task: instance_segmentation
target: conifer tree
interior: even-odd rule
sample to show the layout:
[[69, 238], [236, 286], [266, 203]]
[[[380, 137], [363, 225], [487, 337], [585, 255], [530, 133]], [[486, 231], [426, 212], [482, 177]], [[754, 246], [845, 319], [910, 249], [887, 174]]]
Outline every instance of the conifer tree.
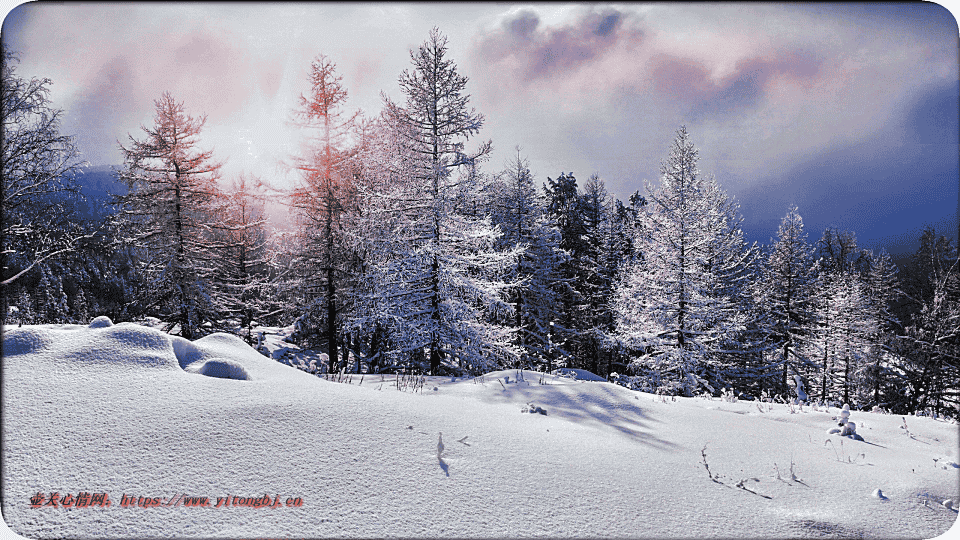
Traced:
[[354, 257], [345, 240], [344, 215], [357, 205], [354, 182], [354, 153], [350, 139], [356, 129], [359, 113], [348, 115], [344, 110], [347, 94], [335, 64], [322, 54], [311, 63], [309, 96], [301, 95], [295, 114], [300, 125], [310, 132], [304, 146], [304, 154], [294, 159], [294, 167], [301, 172], [300, 183], [293, 192], [292, 205], [298, 211], [303, 278], [310, 289], [307, 295], [310, 302], [305, 318], [322, 322], [329, 360], [328, 370], [333, 371], [338, 355], [338, 322], [342, 317], [342, 307], [346, 300], [345, 288]]
[[509, 293], [509, 300], [514, 306], [513, 326], [516, 330], [515, 343], [520, 352], [522, 363], [548, 363], [550, 322], [556, 319], [556, 282], [559, 278], [558, 267], [565, 259], [565, 254], [558, 246], [559, 233], [546, 211], [544, 197], [537, 189], [527, 160], [520, 157], [518, 146], [516, 158], [507, 163], [505, 168], [490, 187], [490, 199], [487, 204], [492, 212], [492, 223], [500, 228], [502, 235], [494, 245], [501, 251], [519, 250], [516, 266], [510, 273], [510, 278], [518, 284]]
[[402, 72], [399, 83], [407, 102], [402, 107], [386, 99], [381, 125], [393, 130], [384, 149], [392, 153], [381, 160], [382, 189], [369, 213], [392, 227], [383, 244], [370, 250], [380, 253], [380, 288], [371, 304], [393, 321], [393, 347], [416, 365], [422, 364], [433, 375], [447, 369], [448, 360], [457, 360], [457, 368], [475, 371], [503, 364], [516, 356], [509, 343], [509, 333], [502, 325], [512, 310], [503, 300], [508, 284], [502, 281], [504, 268], [513, 264], [514, 255], [498, 253], [493, 246], [499, 234], [490, 224], [488, 217], [476, 214], [468, 203], [480, 198], [487, 177], [476, 173], [475, 166], [490, 153], [490, 142], [481, 143], [477, 151], [467, 152], [464, 144], [479, 132], [484, 117], [468, 107], [469, 95], [464, 92], [467, 80], [448, 57], [447, 38], [434, 28], [426, 42], [410, 54], [414, 69]]
[[197, 336], [203, 323], [218, 320], [218, 315], [210, 298], [210, 275], [213, 269], [209, 227], [215, 216], [220, 164], [214, 161], [212, 151], [197, 150], [199, 136], [205, 123], [206, 117], [195, 118], [185, 113], [183, 102], [178, 102], [166, 91], [155, 103], [154, 126], [142, 126], [145, 136], [141, 140], [129, 135], [129, 146], [120, 146], [125, 162], [119, 176], [128, 186], [128, 193], [117, 198], [122, 206], [121, 217], [127, 243], [139, 247], [138, 259], [149, 285], [145, 297], [139, 299], [141, 311], [154, 314], [168, 323], [168, 332], [178, 326], [181, 336], [191, 339]]
[[260, 316], [268, 312], [270, 291], [264, 209], [264, 204], [260, 191], [262, 184], [259, 180], [240, 175], [223, 195], [218, 212], [219, 219], [211, 227], [215, 250], [214, 264], [217, 270], [212, 281], [213, 299], [221, 317], [235, 321], [236, 325], [231, 324], [227, 329], [241, 332], [249, 343], [256, 342], [251, 329]]
[[777, 362], [781, 368], [779, 390], [784, 393], [791, 378], [790, 371], [792, 365], [794, 374], [803, 376], [810, 371], [811, 363], [803, 352], [814, 317], [811, 294], [815, 283], [813, 252], [815, 248], [808, 244], [801, 217], [797, 208], [792, 207], [779, 225], [777, 242], [771, 248], [755, 291], [765, 316], [764, 328], [769, 346], [778, 353]]
[[649, 383], [666, 391], [690, 393], [701, 386], [713, 392], [724, 380], [725, 358], [748, 322], [740, 308], [755, 257], [755, 248], [745, 245], [736, 207], [720, 189], [715, 179], [701, 175], [697, 167], [698, 154], [685, 128], [678, 129], [669, 158], [661, 164], [661, 187], [655, 190], [648, 185], [648, 209], [644, 214], [643, 235], [635, 240], [642, 255], [637, 263], [627, 266], [622, 273], [614, 305], [620, 339], [641, 353], [633, 367], [651, 378]]
[[869, 352], [872, 362], [865, 374], [866, 387], [861, 392], [871, 394], [873, 404], [880, 407], [882, 400], [881, 392], [891, 380], [892, 370], [888, 364], [892, 363], [897, 331], [901, 326], [899, 319], [893, 312], [893, 306], [901, 297], [898, 279], [898, 269], [884, 249], [877, 254], [869, 253], [869, 271], [865, 279], [866, 292], [869, 304], [869, 315], [873, 323], [873, 333], [867, 338], [871, 345]]

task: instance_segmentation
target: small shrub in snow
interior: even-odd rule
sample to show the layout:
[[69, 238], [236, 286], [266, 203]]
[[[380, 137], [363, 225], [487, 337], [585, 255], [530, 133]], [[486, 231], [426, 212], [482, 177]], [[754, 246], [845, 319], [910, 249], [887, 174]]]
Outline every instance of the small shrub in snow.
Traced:
[[802, 402], [807, 401], [808, 397], [805, 391], [804, 385], [802, 379], [799, 375], [794, 375], [794, 380], [796, 386], [795, 391], [797, 395], [797, 401]]
[[532, 403], [527, 403], [521, 410], [522, 413], [531, 413], [531, 414], [535, 413], [543, 415], [547, 415], [547, 411], [544, 409]]
[[735, 397], [734, 391], [732, 387], [727, 387], [723, 392], [721, 398], [724, 402], [735, 403], [738, 401], [736, 395]]
[[912, 439], [916, 440], [915, 436], [912, 434], [910, 432], [907, 425], [906, 418], [902, 417], [903, 422], [900, 428], [904, 430], [906, 434], [907, 435]]
[[828, 431], [829, 434], [838, 434], [842, 437], [848, 437], [857, 440], [863, 441], [862, 437], [855, 432], [856, 424], [849, 421], [850, 412], [848, 404], [844, 404], [843, 408], [840, 412], [839, 416], [834, 418], [839, 420], [838, 427], [833, 428]]
[[710, 470], [709, 465], [707, 461], [706, 450], [707, 445], [705, 444], [701, 451], [702, 459], [702, 463], [706, 470], [710, 479], [715, 483], [722, 484], [713, 474]]

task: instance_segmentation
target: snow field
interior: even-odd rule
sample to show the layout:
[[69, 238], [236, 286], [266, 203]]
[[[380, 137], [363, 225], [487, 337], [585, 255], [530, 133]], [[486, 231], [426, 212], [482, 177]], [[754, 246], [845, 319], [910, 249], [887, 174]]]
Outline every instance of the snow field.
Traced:
[[[348, 384], [331, 383], [264, 357], [237, 338], [219, 334], [191, 342], [132, 324], [102, 325], [42, 326], [5, 329], [3, 345], [3, 516], [13, 531], [31, 538], [76, 537], [114, 538], [193, 537], [624, 537], [765, 538], [826, 537], [933, 538], [957, 522], [957, 513], [940, 503], [959, 496], [957, 460], [957, 425], [924, 418], [898, 416], [852, 412], [863, 442], [826, 434], [839, 410], [791, 412], [784, 404], [758, 410], [756, 403], [689, 398], [665, 399], [610, 384], [507, 369], [475, 378], [428, 377], [422, 392], [397, 391], [390, 376], [367, 375]], [[123, 494], [148, 497], [192, 496], [302, 497], [303, 507], [259, 508], [120, 508]], [[109, 508], [30, 508], [29, 499], [37, 493], [108, 492], [113, 503]], [[222, 379], [218, 370], [246, 373], [246, 380]], [[543, 408], [548, 415], [520, 413], [529, 402]], [[702, 451], [715, 479], [711, 481], [703, 464]], [[443, 454], [436, 456], [442, 431]], [[885, 499], [872, 496], [880, 488]]]

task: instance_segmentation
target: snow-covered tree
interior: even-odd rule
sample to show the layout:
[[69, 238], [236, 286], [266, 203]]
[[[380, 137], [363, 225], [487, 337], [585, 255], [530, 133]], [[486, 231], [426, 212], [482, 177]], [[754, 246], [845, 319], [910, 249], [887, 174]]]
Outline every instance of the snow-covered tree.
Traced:
[[378, 287], [365, 302], [379, 313], [369, 316], [392, 325], [392, 348], [416, 364], [425, 363], [431, 373], [440, 373], [446, 361], [456, 359], [461, 368], [473, 371], [499, 365], [513, 357], [509, 332], [495, 321], [505, 321], [513, 311], [503, 298], [509, 284], [501, 280], [506, 269], [515, 263], [512, 253], [504, 254], [493, 248], [500, 234], [485, 217], [468, 210], [464, 202], [480, 198], [485, 177], [475, 172], [476, 164], [490, 152], [490, 142], [482, 143], [477, 150], [467, 153], [465, 143], [479, 132], [484, 117], [468, 107], [469, 95], [464, 92], [467, 80], [448, 57], [447, 39], [435, 28], [425, 43], [411, 53], [413, 69], [404, 71], [398, 80], [406, 101], [402, 107], [386, 98], [381, 127], [392, 132], [385, 139], [378, 165], [378, 193], [366, 197], [366, 214], [390, 226], [390, 231], [367, 250], [380, 267], [370, 271], [379, 277]]
[[810, 371], [806, 366], [811, 364], [802, 351], [814, 318], [811, 295], [815, 284], [814, 263], [814, 247], [808, 243], [802, 220], [797, 208], [793, 206], [783, 219], [778, 229], [778, 237], [766, 259], [761, 278], [754, 289], [764, 317], [763, 327], [767, 343], [778, 354], [777, 363], [781, 365], [780, 392], [786, 391], [792, 365], [794, 374], [802, 376]]
[[513, 326], [516, 330], [515, 343], [520, 352], [522, 363], [541, 362], [551, 365], [548, 357], [550, 322], [556, 319], [558, 267], [565, 259], [566, 255], [559, 247], [559, 233], [546, 211], [544, 198], [537, 188], [527, 160], [522, 158], [517, 147], [517, 157], [507, 163], [504, 169], [489, 187], [490, 199], [487, 204], [492, 214], [492, 223], [500, 228], [502, 235], [494, 245], [501, 251], [520, 250], [515, 267], [508, 274], [517, 284], [509, 293], [509, 300], [514, 306]]
[[[0, 267], [0, 296], [7, 301], [6, 287], [24, 276], [39, 264], [78, 249], [93, 234], [76, 223], [73, 203], [79, 195], [79, 187], [74, 178], [84, 165], [72, 137], [60, 133], [61, 110], [54, 107], [49, 98], [51, 80], [44, 78], [23, 79], [17, 75], [14, 64], [20, 60], [0, 43], [0, 65], [2, 72], [0, 79], [0, 111], [2, 118], [0, 145], [0, 178], [2, 185], [0, 192]], [[0, 307], [6, 313], [6, 304]]]
[[217, 270], [212, 277], [212, 298], [221, 317], [232, 321], [226, 327], [232, 331], [245, 331], [245, 339], [250, 343], [256, 342], [252, 330], [253, 324], [270, 311], [269, 256], [267, 250], [264, 209], [264, 203], [261, 192], [262, 184], [259, 180], [243, 174], [233, 180], [230, 189], [223, 193], [217, 213], [219, 219], [211, 227], [214, 265]]
[[642, 235], [635, 240], [642, 257], [622, 270], [614, 306], [618, 331], [622, 341], [641, 353], [634, 365], [636, 370], [653, 377], [653, 384], [670, 391], [692, 392], [701, 386], [713, 391], [723, 380], [722, 366], [747, 322], [740, 308], [755, 257], [755, 249], [745, 245], [735, 204], [728, 199], [713, 177], [701, 175], [697, 167], [698, 154], [685, 128], [681, 126], [673, 143], [670, 155], [661, 165], [661, 187], [655, 190], [648, 184], [647, 209], [643, 215]]
[[905, 387], [901, 407], [907, 411], [921, 411], [930, 408], [937, 414], [948, 414], [960, 418], [960, 309], [960, 266], [955, 248], [949, 239], [929, 227], [921, 235], [920, 246], [901, 275], [901, 286], [906, 302], [901, 308], [900, 316], [905, 328], [897, 343], [897, 348], [901, 361], [899, 367], [904, 373]]
[[869, 356], [873, 359], [865, 374], [865, 388], [860, 389], [861, 393], [870, 393], [874, 405], [881, 405], [881, 392], [887, 385], [891, 378], [889, 365], [894, 359], [892, 352], [900, 324], [898, 317], [894, 314], [892, 306], [901, 296], [898, 277], [898, 269], [884, 249], [875, 255], [871, 252], [869, 256], [869, 270], [865, 278], [865, 285], [869, 303], [869, 315], [873, 322], [873, 333], [867, 337], [870, 344]]
[[348, 115], [344, 110], [347, 94], [335, 64], [322, 54], [312, 62], [309, 77], [311, 85], [309, 95], [301, 95], [295, 117], [307, 136], [302, 154], [294, 159], [294, 167], [301, 173], [299, 182], [292, 195], [292, 204], [298, 213], [301, 251], [300, 256], [302, 276], [309, 288], [307, 311], [301, 320], [307, 326], [313, 321], [323, 324], [330, 364], [328, 368], [332, 372], [337, 360], [338, 322], [342, 317], [343, 306], [347, 301], [346, 286], [353, 271], [355, 257], [345, 239], [344, 215], [357, 205], [354, 181], [356, 164], [352, 138], [358, 121], [358, 113]]
[[848, 272], [835, 272], [823, 270], [814, 289], [814, 303], [815, 321], [808, 331], [812, 337], [807, 341], [810, 356], [818, 359], [820, 369], [819, 400], [850, 403], [852, 390], [857, 387], [863, 368], [867, 365], [869, 354], [868, 336], [873, 332], [873, 321], [869, 315], [869, 299], [863, 284], [858, 275]]
[[220, 164], [214, 161], [212, 151], [197, 150], [198, 139], [205, 122], [205, 117], [195, 118], [186, 114], [183, 104], [166, 91], [155, 103], [154, 125], [150, 127], [141, 126], [146, 136], [139, 140], [129, 135], [129, 146], [120, 145], [126, 163], [119, 175], [130, 191], [117, 198], [123, 208], [121, 215], [127, 243], [140, 247], [139, 260], [148, 282], [147, 298], [141, 299], [143, 311], [152, 312], [169, 324], [168, 331], [179, 325], [181, 335], [189, 339], [196, 337], [203, 323], [218, 320], [210, 295], [210, 275], [213, 270], [210, 238], [208, 232], [215, 215]]
[[581, 331], [584, 327], [584, 315], [587, 309], [587, 300], [581, 291], [580, 280], [585, 273], [582, 267], [588, 251], [586, 226], [584, 222], [580, 194], [576, 179], [573, 174], [562, 173], [554, 180], [548, 177], [544, 190], [547, 200], [548, 215], [559, 231], [559, 247], [566, 255], [558, 269], [558, 279], [554, 283], [558, 304], [555, 309], [557, 319], [553, 328], [554, 336], [552, 340], [553, 356], [559, 359], [565, 357], [564, 364], [576, 363], [576, 354], [580, 346]]

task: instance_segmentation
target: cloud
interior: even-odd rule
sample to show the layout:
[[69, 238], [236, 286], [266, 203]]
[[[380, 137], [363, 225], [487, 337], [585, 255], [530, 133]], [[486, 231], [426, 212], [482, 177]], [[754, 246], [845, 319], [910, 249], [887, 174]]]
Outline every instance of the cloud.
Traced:
[[911, 105], [906, 115], [906, 131], [912, 140], [921, 144], [948, 144], [957, 145], [960, 141], [960, 94], [960, 83], [956, 80], [952, 80], [933, 85], [923, 91]]
[[769, 93], [771, 82], [778, 79], [787, 79], [791, 83], [810, 88], [814, 84], [821, 71], [821, 62], [816, 56], [807, 50], [798, 49], [779, 52], [766, 57], [760, 56], [748, 58], [737, 61], [734, 71], [702, 91], [699, 102], [692, 103], [693, 116], [720, 114], [739, 114], [760, 104]]
[[115, 131], [115, 125], [135, 123], [140, 115], [136, 113], [140, 107], [141, 90], [138, 86], [129, 60], [122, 56], [115, 56], [102, 64], [89, 85], [85, 86], [66, 112], [64, 123], [65, 132], [76, 134], [77, 145], [84, 154], [84, 158], [95, 164], [115, 162], [119, 155], [116, 145], [117, 138], [126, 143], [126, 137], [122, 138]]
[[522, 10], [503, 20], [499, 28], [481, 37], [477, 45], [478, 54], [485, 64], [508, 67], [511, 76], [526, 84], [565, 76], [601, 59], [623, 40], [638, 45], [643, 38], [643, 32], [627, 23], [633, 14], [613, 8], [595, 8], [584, 11], [571, 23], [553, 27], [541, 25], [540, 15], [531, 10]]

